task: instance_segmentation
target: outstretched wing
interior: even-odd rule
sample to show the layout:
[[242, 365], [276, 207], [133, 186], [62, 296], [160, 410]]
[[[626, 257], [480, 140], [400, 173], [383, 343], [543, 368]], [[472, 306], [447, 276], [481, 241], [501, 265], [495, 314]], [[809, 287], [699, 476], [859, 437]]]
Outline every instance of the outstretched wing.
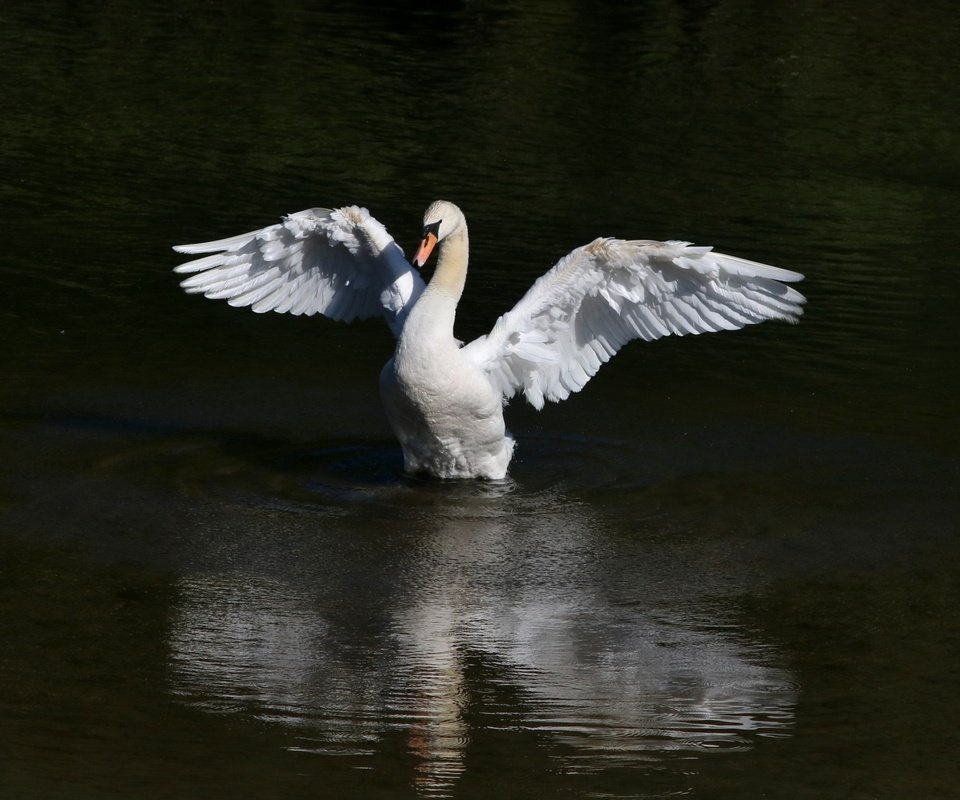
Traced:
[[424, 288], [422, 277], [405, 259], [401, 250], [383, 226], [364, 208], [353, 206], [337, 209], [311, 209], [288, 215], [281, 223], [226, 239], [174, 247], [177, 252], [192, 254], [213, 253], [175, 268], [177, 273], [193, 273], [180, 284], [189, 293], [201, 293], [210, 299], [226, 299], [233, 306], [251, 306], [255, 312], [274, 311], [295, 314], [319, 314], [343, 322], [383, 315], [396, 336], [400, 332], [406, 315]]
[[713, 252], [711, 247], [696, 247], [684, 242], [627, 241], [603, 237], [568, 254], [536, 282], [514, 308], [499, 318], [490, 333], [468, 344], [462, 351], [481, 367], [506, 400], [521, 391], [533, 406], [541, 409], [545, 400], [560, 401], [577, 391], [628, 341], [638, 338], [654, 340], [664, 336], [736, 329], [769, 319], [797, 322], [806, 298], [783, 283], [803, 280], [801, 274]]

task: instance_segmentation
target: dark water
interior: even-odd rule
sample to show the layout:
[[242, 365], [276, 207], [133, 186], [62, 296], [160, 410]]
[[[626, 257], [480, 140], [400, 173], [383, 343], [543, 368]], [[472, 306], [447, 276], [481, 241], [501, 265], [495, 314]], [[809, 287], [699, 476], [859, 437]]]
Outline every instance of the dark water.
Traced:
[[[5, 797], [86, 798], [529, 797], [957, 797], [960, 636], [958, 601], [960, 273], [955, 243], [960, 194], [958, 21], [952, 4], [707, 2], [504, 4], [237, 3], [226, 5], [13, 3], [0, 10], [2, 214], [5, 236], [0, 405], [0, 791]], [[385, 328], [251, 313], [180, 293], [169, 246], [245, 231], [307, 206], [365, 203], [409, 249], [426, 203], [441, 196], [462, 205], [471, 224], [472, 270], [459, 321], [463, 339], [482, 333], [557, 257], [599, 235], [686, 239], [806, 273], [807, 314], [801, 323], [628, 347], [576, 397], [538, 413], [514, 403], [508, 419], [520, 445], [509, 482], [497, 486], [408, 480], [377, 403], [376, 376], [392, 345]]]

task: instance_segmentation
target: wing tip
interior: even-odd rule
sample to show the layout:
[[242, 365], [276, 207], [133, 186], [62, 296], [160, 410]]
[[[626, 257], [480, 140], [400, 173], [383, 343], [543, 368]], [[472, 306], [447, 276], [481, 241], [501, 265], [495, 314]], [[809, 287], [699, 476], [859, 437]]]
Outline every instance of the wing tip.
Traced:
[[805, 280], [805, 275], [799, 272], [755, 261], [738, 256], [713, 252], [713, 257], [719, 262], [721, 267], [730, 272], [745, 277], [758, 277], [767, 278], [786, 283], [793, 283]]

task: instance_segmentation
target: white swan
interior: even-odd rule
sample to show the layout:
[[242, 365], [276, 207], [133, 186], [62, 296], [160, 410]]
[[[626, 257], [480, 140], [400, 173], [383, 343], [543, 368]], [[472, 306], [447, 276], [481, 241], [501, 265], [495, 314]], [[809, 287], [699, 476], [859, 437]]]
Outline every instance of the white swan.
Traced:
[[422, 268], [435, 246], [439, 246], [438, 264], [428, 286], [385, 229], [365, 208], [312, 209], [288, 215], [282, 223], [231, 238], [173, 248], [187, 254], [214, 253], [176, 267], [178, 273], [195, 273], [180, 284], [187, 291], [255, 310], [322, 315], [341, 322], [383, 315], [397, 338], [396, 351], [380, 373], [381, 396], [390, 422], [402, 446], [406, 471], [446, 478], [504, 478], [515, 444], [505, 429], [502, 406], [518, 392], [539, 410], [546, 400], [559, 401], [578, 391], [619, 348], [632, 339], [736, 329], [771, 318], [797, 322], [805, 297], [782, 283], [802, 280], [802, 274], [722, 254], [684, 242], [630, 241], [603, 237], [570, 252], [536, 282], [514, 308], [499, 318], [489, 333], [461, 347], [453, 334], [456, 307], [464, 289], [468, 257], [468, 233], [463, 213], [452, 203], [438, 200], [424, 214], [422, 239], [412, 264]]

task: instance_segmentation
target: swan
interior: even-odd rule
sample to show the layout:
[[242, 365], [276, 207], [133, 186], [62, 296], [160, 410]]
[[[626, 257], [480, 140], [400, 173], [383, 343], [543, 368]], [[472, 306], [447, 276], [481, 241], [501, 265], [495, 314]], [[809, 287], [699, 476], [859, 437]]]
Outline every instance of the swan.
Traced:
[[[382, 315], [396, 337], [395, 353], [380, 372], [380, 393], [387, 417], [402, 449], [405, 471], [445, 478], [504, 479], [515, 445], [504, 425], [503, 406], [518, 393], [537, 409], [579, 390], [629, 340], [736, 329], [769, 319], [797, 322], [806, 298], [787, 284], [803, 280], [802, 274], [728, 255], [682, 241], [626, 240], [602, 237], [573, 250], [537, 280], [516, 305], [497, 320], [489, 333], [462, 346], [454, 336], [455, 311], [465, 285], [469, 249], [467, 225], [462, 211], [453, 203], [437, 200], [424, 213], [421, 242], [410, 264], [384, 226], [363, 207], [315, 208], [287, 215], [280, 223], [229, 238], [173, 248], [183, 254], [207, 254], [176, 267], [184, 290], [254, 310], [323, 316], [344, 322]], [[427, 285], [419, 272], [435, 248], [438, 253], [434, 274]]]

